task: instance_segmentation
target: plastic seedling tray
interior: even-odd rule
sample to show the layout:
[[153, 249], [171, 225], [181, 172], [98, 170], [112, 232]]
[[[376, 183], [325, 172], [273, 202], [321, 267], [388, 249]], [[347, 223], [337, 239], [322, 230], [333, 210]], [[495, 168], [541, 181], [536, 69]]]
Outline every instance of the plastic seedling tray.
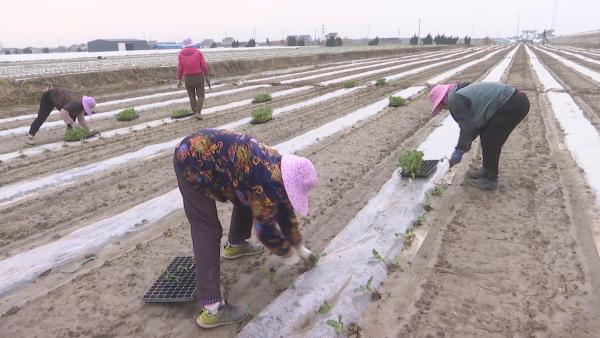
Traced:
[[[420, 172], [419, 172], [415, 174], [415, 178], [425, 178], [432, 174], [436, 169], [439, 162], [439, 160], [423, 160], [422, 165]], [[400, 176], [405, 177], [411, 177], [412, 179], [412, 174], [406, 173], [402, 171], [398, 171]]]
[[94, 136], [99, 134], [99, 133], [98, 131], [94, 131], [90, 133], [86, 138], [86, 139], [89, 138], [93, 137]]
[[150, 303], [162, 303], [185, 302], [190, 302], [194, 300], [196, 292], [195, 277], [195, 265], [193, 257], [181, 257], [177, 256], [173, 260], [145, 294], [143, 300]]

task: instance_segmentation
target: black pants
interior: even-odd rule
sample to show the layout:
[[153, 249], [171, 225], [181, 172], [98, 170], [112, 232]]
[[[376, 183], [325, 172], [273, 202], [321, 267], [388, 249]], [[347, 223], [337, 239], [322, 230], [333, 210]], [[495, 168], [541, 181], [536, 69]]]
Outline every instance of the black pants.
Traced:
[[526, 94], [517, 90], [506, 103], [502, 106], [479, 132], [482, 147], [483, 159], [484, 177], [490, 179], [496, 179], [498, 175], [499, 160], [502, 147], [513, 130], [529, 112], [530, 104]]
[[[175, 171], [177, 176], [179, 188], [182, 195], [185, 214], [191, 226], [191, 234], [196, 265], [196, 295], [201, 304], [205, 305], [219, 302], [221, 298], [220, 287], [220, 245], [222, 234], [222, 227], [218, 218], [215, 200], [194, 189], [179, 169], [176, 161], [174, 161]], [[234, 205], [233, 209], [228, 237], [229, 242], [238, 243], [250, 238], [253, 220], [251, 209], [241, 205]]]
[[45, 91], [42, 95], [40, 103], [40, 109], [39, 107], [38, 115], [32, 124], [29, 131], [29, 135], [34, 135], [37, 133], [41, 126], [46, 120], [55, 107], [54, 103], [51, 98], [50, 91]]

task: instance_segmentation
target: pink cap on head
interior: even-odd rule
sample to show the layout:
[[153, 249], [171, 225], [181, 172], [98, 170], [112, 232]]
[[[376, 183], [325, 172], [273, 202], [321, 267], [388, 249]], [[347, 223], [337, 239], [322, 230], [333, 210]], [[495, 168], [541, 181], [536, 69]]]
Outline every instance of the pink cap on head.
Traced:
[[86, 96], [83, 96], [81, 100], [82, 105], [87, 115], [92, 115], [95, 107], [96, 106], [96, 102], [94, 98]]
[[449, 90], [452, 88], [453, 84], [438, 84], [432, 88], [429, 94], [429, 98], [431, 102], [432, 106], [432, 116], [436, 115], [443, 109], [441, 104], [445, 98]]
[[191, 38], [187, 38], [183, 40], [183, 47], [185, 48], [194, 46], [194, 43], [192, 39]]
[[288, 198], [296, 211], [303, 216], [308, 215], [308, 193], [317, 183], [317, 173], [311, 161], [306, 158], [294, 155], [283, 154], [281, 160], [281, 170], [283, 182]]

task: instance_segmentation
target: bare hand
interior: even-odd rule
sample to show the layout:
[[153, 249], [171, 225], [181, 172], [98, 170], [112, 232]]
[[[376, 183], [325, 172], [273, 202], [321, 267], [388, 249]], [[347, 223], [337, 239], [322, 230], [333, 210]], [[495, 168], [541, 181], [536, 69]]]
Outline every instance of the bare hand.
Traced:
[[180, 88], [181, 88], [182, 84], [181, 80], [179, 80], [177, 84], [177, 87]]

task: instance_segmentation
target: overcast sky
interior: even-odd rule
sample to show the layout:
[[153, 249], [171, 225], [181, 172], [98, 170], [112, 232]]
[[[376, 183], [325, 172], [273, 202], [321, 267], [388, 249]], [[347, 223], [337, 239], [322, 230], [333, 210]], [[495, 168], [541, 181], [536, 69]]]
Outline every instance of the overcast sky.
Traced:
[[[197, 40], [207, 38], [218, 40], [230, 36], [242, 41], [254, 36], [259, 41], [280, 39], [287, 34], [321, 34], [323, 24], [326, 32], [337, 32], [343, 37], [407, 37], [417, 32], [419, 18], [421, 18], [421, 33], [480, 36], [514, 36], [518, 24], [521, 29], [542, 29], [551, 27], [555, 0], [504, 0], [500, 1], [468, 0], [437, 1], [423, 0], [406, 1], [402, 0], [306, 0], [302, 1], [270, 0], [209, 1], [205, 0], [79, 0], [2, 0], [0, 11], [0, 42], [5, 47], [47, 46], [66, 45], [85, 42], [98, 38], [139, 38], [163, 41], [179, 41], [188, 35]], [[555, 26], [559, 33], [569, 33], [600, 29], [600, 0], [559, 0]]]

